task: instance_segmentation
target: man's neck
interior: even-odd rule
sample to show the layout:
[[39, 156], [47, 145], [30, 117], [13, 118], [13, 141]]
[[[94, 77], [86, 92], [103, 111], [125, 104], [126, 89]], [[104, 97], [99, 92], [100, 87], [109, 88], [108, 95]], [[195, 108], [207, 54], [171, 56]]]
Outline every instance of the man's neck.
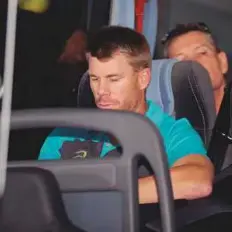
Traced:
[[138, 103], [136, 109], [135, 108], [134, 112], [137, 113], [144, 115], [146, 113], [147, 109], [147, 103], [145, 99], [143, 99], [139, 102]]
[[214, 91], [215, 104], [216, 110], [217, 115], [220, 109], [221, 103], [223, 99], [224, 94], [224, 90], [225, 86], [223, 85], [222, 87], [217, 90]]
[[[143, 115], [145, 115], [145, 114], [147, 110], [147, 103], [144, 99], [142, 102], [141, 100], [133, 112]], [[118, 145], [118, 141], [113, 135], [109, 135], [109, 137], [111, 144], [116, 145]]]

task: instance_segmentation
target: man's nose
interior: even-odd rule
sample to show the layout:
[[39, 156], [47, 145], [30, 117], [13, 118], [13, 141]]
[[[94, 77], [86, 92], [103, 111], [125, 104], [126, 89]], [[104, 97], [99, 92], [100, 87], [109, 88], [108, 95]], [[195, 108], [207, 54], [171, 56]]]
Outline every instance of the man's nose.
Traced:
[[192, 61], [197, 60], [197, 57], [193, 54], [189, 53], [187, 54], [188, 53], [184, 54], [181, 56], [179, 58], [180, 61]]
[[107, 84], [107, 80], [101, 80], [100, 82], [99, 80], [98, 89], [98, 95], [100, 96], [109, 94], [109, 85]]
[[176, 57], [178, 61], [180, 61], [189, 60], [188, 55], [178, 55], [180, 56]]

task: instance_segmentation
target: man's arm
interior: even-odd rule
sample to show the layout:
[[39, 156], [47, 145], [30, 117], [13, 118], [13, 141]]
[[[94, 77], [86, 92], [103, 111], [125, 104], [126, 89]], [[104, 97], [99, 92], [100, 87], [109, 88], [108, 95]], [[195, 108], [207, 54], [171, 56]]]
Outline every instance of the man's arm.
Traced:
[[[196, 154], [192, 154], [184, 157], [175, 162], [174, 166], [170, 170], [170, 175], [173, 189], [174, 199], [187, 199], [189, 200], [204, 197], [210, 195], [212, 190], [212, 185], [214, 174], [214, 169], [212, 164], [209, 159], [204, 156]], [[158, 198], [156, 185], [154, 176], [148, 176], [150, 177], [140, 178], [139, 181], [139, 200], [140, 204], [153, 203], [158, 202]]]

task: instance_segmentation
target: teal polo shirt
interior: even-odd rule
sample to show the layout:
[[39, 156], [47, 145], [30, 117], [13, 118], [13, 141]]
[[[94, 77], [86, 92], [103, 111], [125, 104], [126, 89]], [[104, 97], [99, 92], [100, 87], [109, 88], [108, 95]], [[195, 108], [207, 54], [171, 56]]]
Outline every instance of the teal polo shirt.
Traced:
[[[162, 136], [166, 152], [168, 158], [168, 162], [170, 167], [178, 160], [190, 154], [197, 154], [206, 155], [206, 151], [203, 143], [199, 135], [193, 128], [190, 124], [187, 119], [176, 120], [172, 117], [164, 113], [160, 107], [151, 101], [147, 101], [148, 108], [145, 116], [151, 120], [156, 126], [159, 130]], [[101, 143], [103, 144], [101, 149], [100, 158], [106, 157], [107, 153], [117, 148], [111, 144], [107, 136], [103, 133], [98, 133], [90, 136], [87, 129], [71, 128], [55, 128], [51, 133], [46, 139], [40, 151], [39, 160], [50, 160], [61, 159], [61, 149], [64, 143], [75, 141], [77, 140], [82, 141], [90, 140], [94, 142]]]

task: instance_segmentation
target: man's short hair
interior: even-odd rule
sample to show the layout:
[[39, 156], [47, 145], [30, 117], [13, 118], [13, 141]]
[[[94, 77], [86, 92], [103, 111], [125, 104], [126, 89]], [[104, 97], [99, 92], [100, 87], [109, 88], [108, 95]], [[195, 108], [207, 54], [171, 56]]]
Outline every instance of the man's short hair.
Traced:
[[91, 54], [91, 56], [95, 57], [100, 60], [103, 59], [107, 59], [112, 58], [118, 51], [126, 56], [127, 56], [129, 62], [134, 69], [138, 71], [145, 68], [150, 68], [152, 59], [149, 46], [145, 36], [129, 28], [124, 27], [120, 26], [108, 26], [102, 28], [95, 33], [90, 36], [88, 43], [88, 47], [87, 51]]
[[195, 22], [197, 23], [178, 24], [177, 23], [176, 27], [171, 30], [167, 33], [165, 35], [162, 39], [161, 41], [164, 46], [164, 56], [167, 57], [168, 57], [168, 48], [172, 41], [178, 37], [187, 33], [196, 31], [201, 32], [209, 36], [210, 41], [215, 48], [217, 52], [219, 52], [221, 51], [218, 46], [217, 43], [216, 39], [212, 33], [211, 32], [208, 26], [203, 22]]

